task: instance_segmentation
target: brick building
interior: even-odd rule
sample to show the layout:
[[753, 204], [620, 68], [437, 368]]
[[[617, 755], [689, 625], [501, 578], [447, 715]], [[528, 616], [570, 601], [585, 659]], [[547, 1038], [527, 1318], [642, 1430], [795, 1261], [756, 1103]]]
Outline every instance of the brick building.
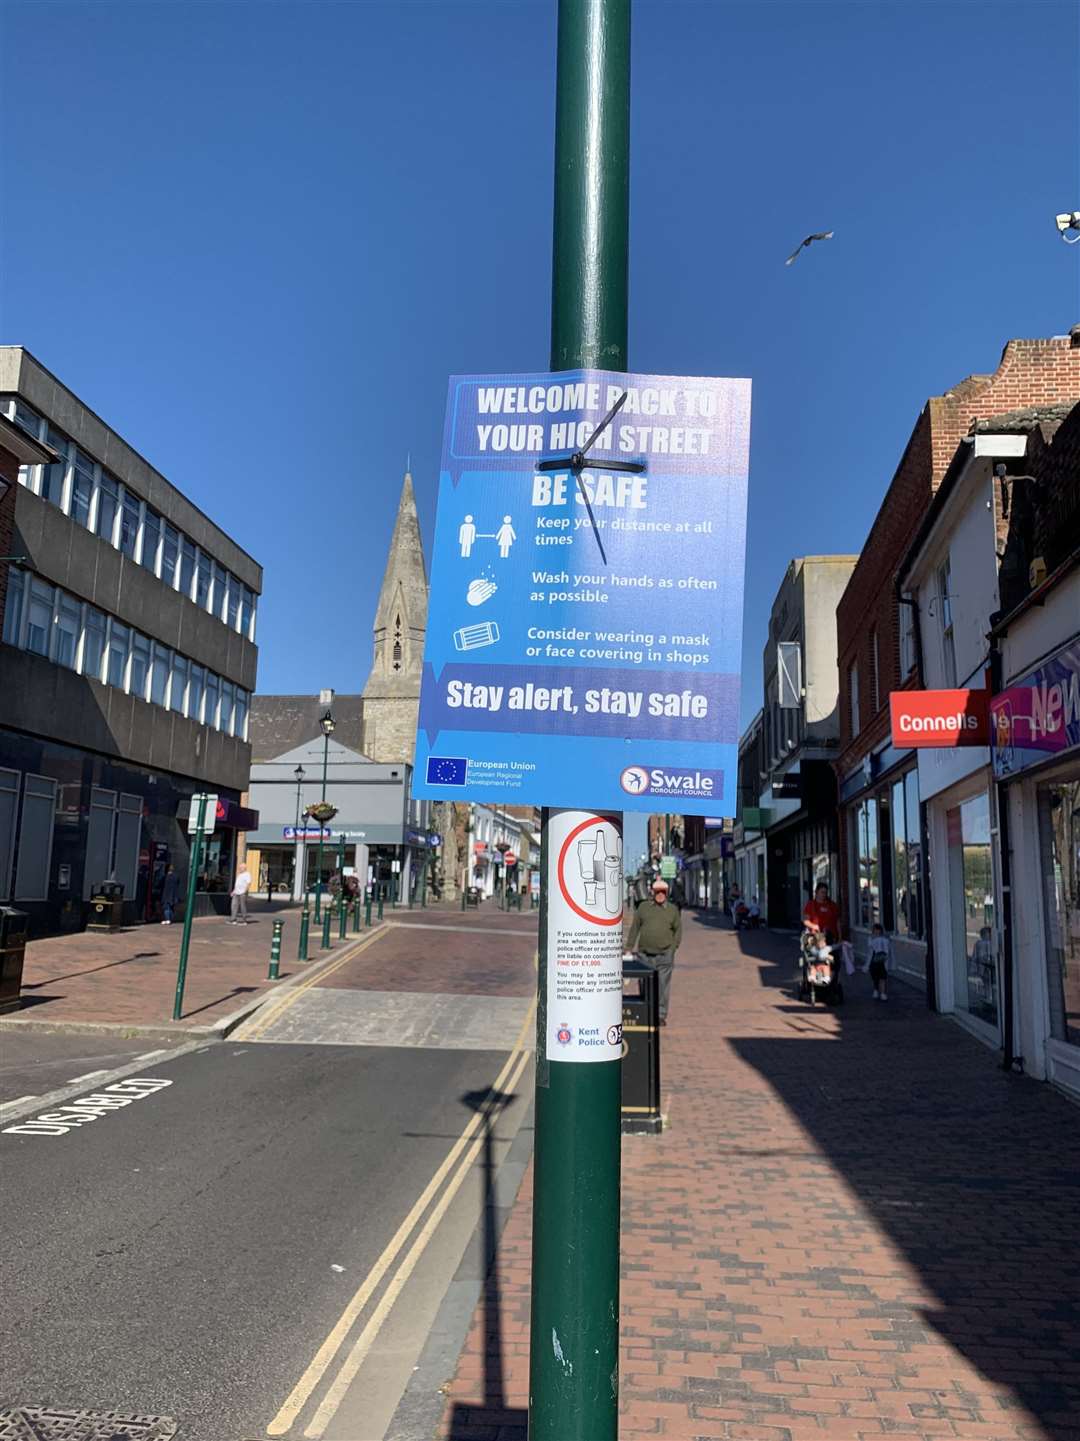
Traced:
[[[898, 972], [910, 981], [926, 984], [929, 918], [924, 896], [923, 843], [915, 753], [896, 749], [890, 744], [888, 698], [894, 688], [919, 686], [913, 606], [903, 604], [896, 582], [897, 571], [963, 438], [981, 417], [1080, 397], [1080, 350], [1073, 334], [1045, 339], [1009, 341], [994, 374], [971, 376], [941, 395], [930, 398], [919, 415], [837, 610], [840, 715], [840, 751], [836, 762], [840, 805], [840, 883], [843, 911], [857, 945], [864, 948], [871, 924], [879, 920], [893, 936]], [[939, 605], [950, 606], [949, 577], [945, 575]], [[894, 875], [894, 857], [903, 856], [904, 876]], [[970, 678], [957, 675], [957, 685]]]

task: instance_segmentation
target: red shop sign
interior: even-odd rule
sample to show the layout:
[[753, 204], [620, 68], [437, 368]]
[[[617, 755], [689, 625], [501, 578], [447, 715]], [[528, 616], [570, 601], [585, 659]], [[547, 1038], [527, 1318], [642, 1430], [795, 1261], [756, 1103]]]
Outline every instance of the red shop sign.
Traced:
[[989, 712], [989, 691], [982, 689], [952, 689], [927, 691], [893, 691], [890, 696], [892, 743], [899, 748], [948, 748], [989, 745], [990, 735]]

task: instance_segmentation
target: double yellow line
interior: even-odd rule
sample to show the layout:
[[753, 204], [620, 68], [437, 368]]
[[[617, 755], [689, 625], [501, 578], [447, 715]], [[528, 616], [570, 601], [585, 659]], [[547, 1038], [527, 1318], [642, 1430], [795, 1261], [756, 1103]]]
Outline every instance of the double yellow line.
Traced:
[[364, 938], [351, 946], [331, 964], [307, 977], [296, 985], [283, 992], [273, 1001], [259, 1011], [230, 1038], [234, 1041], [255, 1041], [261, 1038], [266, 1032], [305, 991], [319, 984], [351, 961], [377, 939], [385, 933], [388, 927], [385, 922], [376, 927]]
[[[266, 1436], [279, 1437], [288, 1433], [346, 1342], [351, 1331], [437, 1195], [437, 1201], [406, 1252], [365, 1325], [341, 1363], [303, 1435], [311, 1441], [322, 1437], [406, 1284], [484, 1145], [483, 1128], [498, 1108], [496, 1093], [513, 1094], [530, 1058], [527, 1041], [534, 1023], [536, 1002], [534, 998], [508, 1058], [492, 1086], [492, 1099], [471, 1117], [451, 1149], [348, 1304], [276, 1416], [267, 1427]], [[456, 1164], [458, 1169], [438, 1194]]]

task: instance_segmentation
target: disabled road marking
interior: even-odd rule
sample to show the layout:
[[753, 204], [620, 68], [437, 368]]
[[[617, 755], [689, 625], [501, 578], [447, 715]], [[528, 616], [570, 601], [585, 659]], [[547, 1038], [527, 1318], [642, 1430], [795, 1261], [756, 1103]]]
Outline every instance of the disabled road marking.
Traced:
[[54, 1110], [42, 1113], [30, 1120], [4, 1128], [2, 1133], [47, 1136], [65, 1135], [71, 1130], [152, 1095], [173, 1083], [170, 1079], [139, 1077], [112, 1083], [100, 1092], [80, 1097]]

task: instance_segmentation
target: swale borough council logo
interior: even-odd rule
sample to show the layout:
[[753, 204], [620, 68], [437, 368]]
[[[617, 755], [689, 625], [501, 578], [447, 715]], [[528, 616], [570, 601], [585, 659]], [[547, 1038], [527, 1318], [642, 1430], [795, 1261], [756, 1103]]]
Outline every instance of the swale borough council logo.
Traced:
[[648, 791], [650, 782], [647, 771], [639, 766], [629, 766], [622, 771], [620, 778], [620, 783], [623, 790], [632, 795], [639, 795]]
[[556, 1034], [556, 1039], [560, 1045], [566, 1046], [572, 1043], [573, 1035], [571, 1028], [566, 1023], [562, 1023], [558, 1028]]

